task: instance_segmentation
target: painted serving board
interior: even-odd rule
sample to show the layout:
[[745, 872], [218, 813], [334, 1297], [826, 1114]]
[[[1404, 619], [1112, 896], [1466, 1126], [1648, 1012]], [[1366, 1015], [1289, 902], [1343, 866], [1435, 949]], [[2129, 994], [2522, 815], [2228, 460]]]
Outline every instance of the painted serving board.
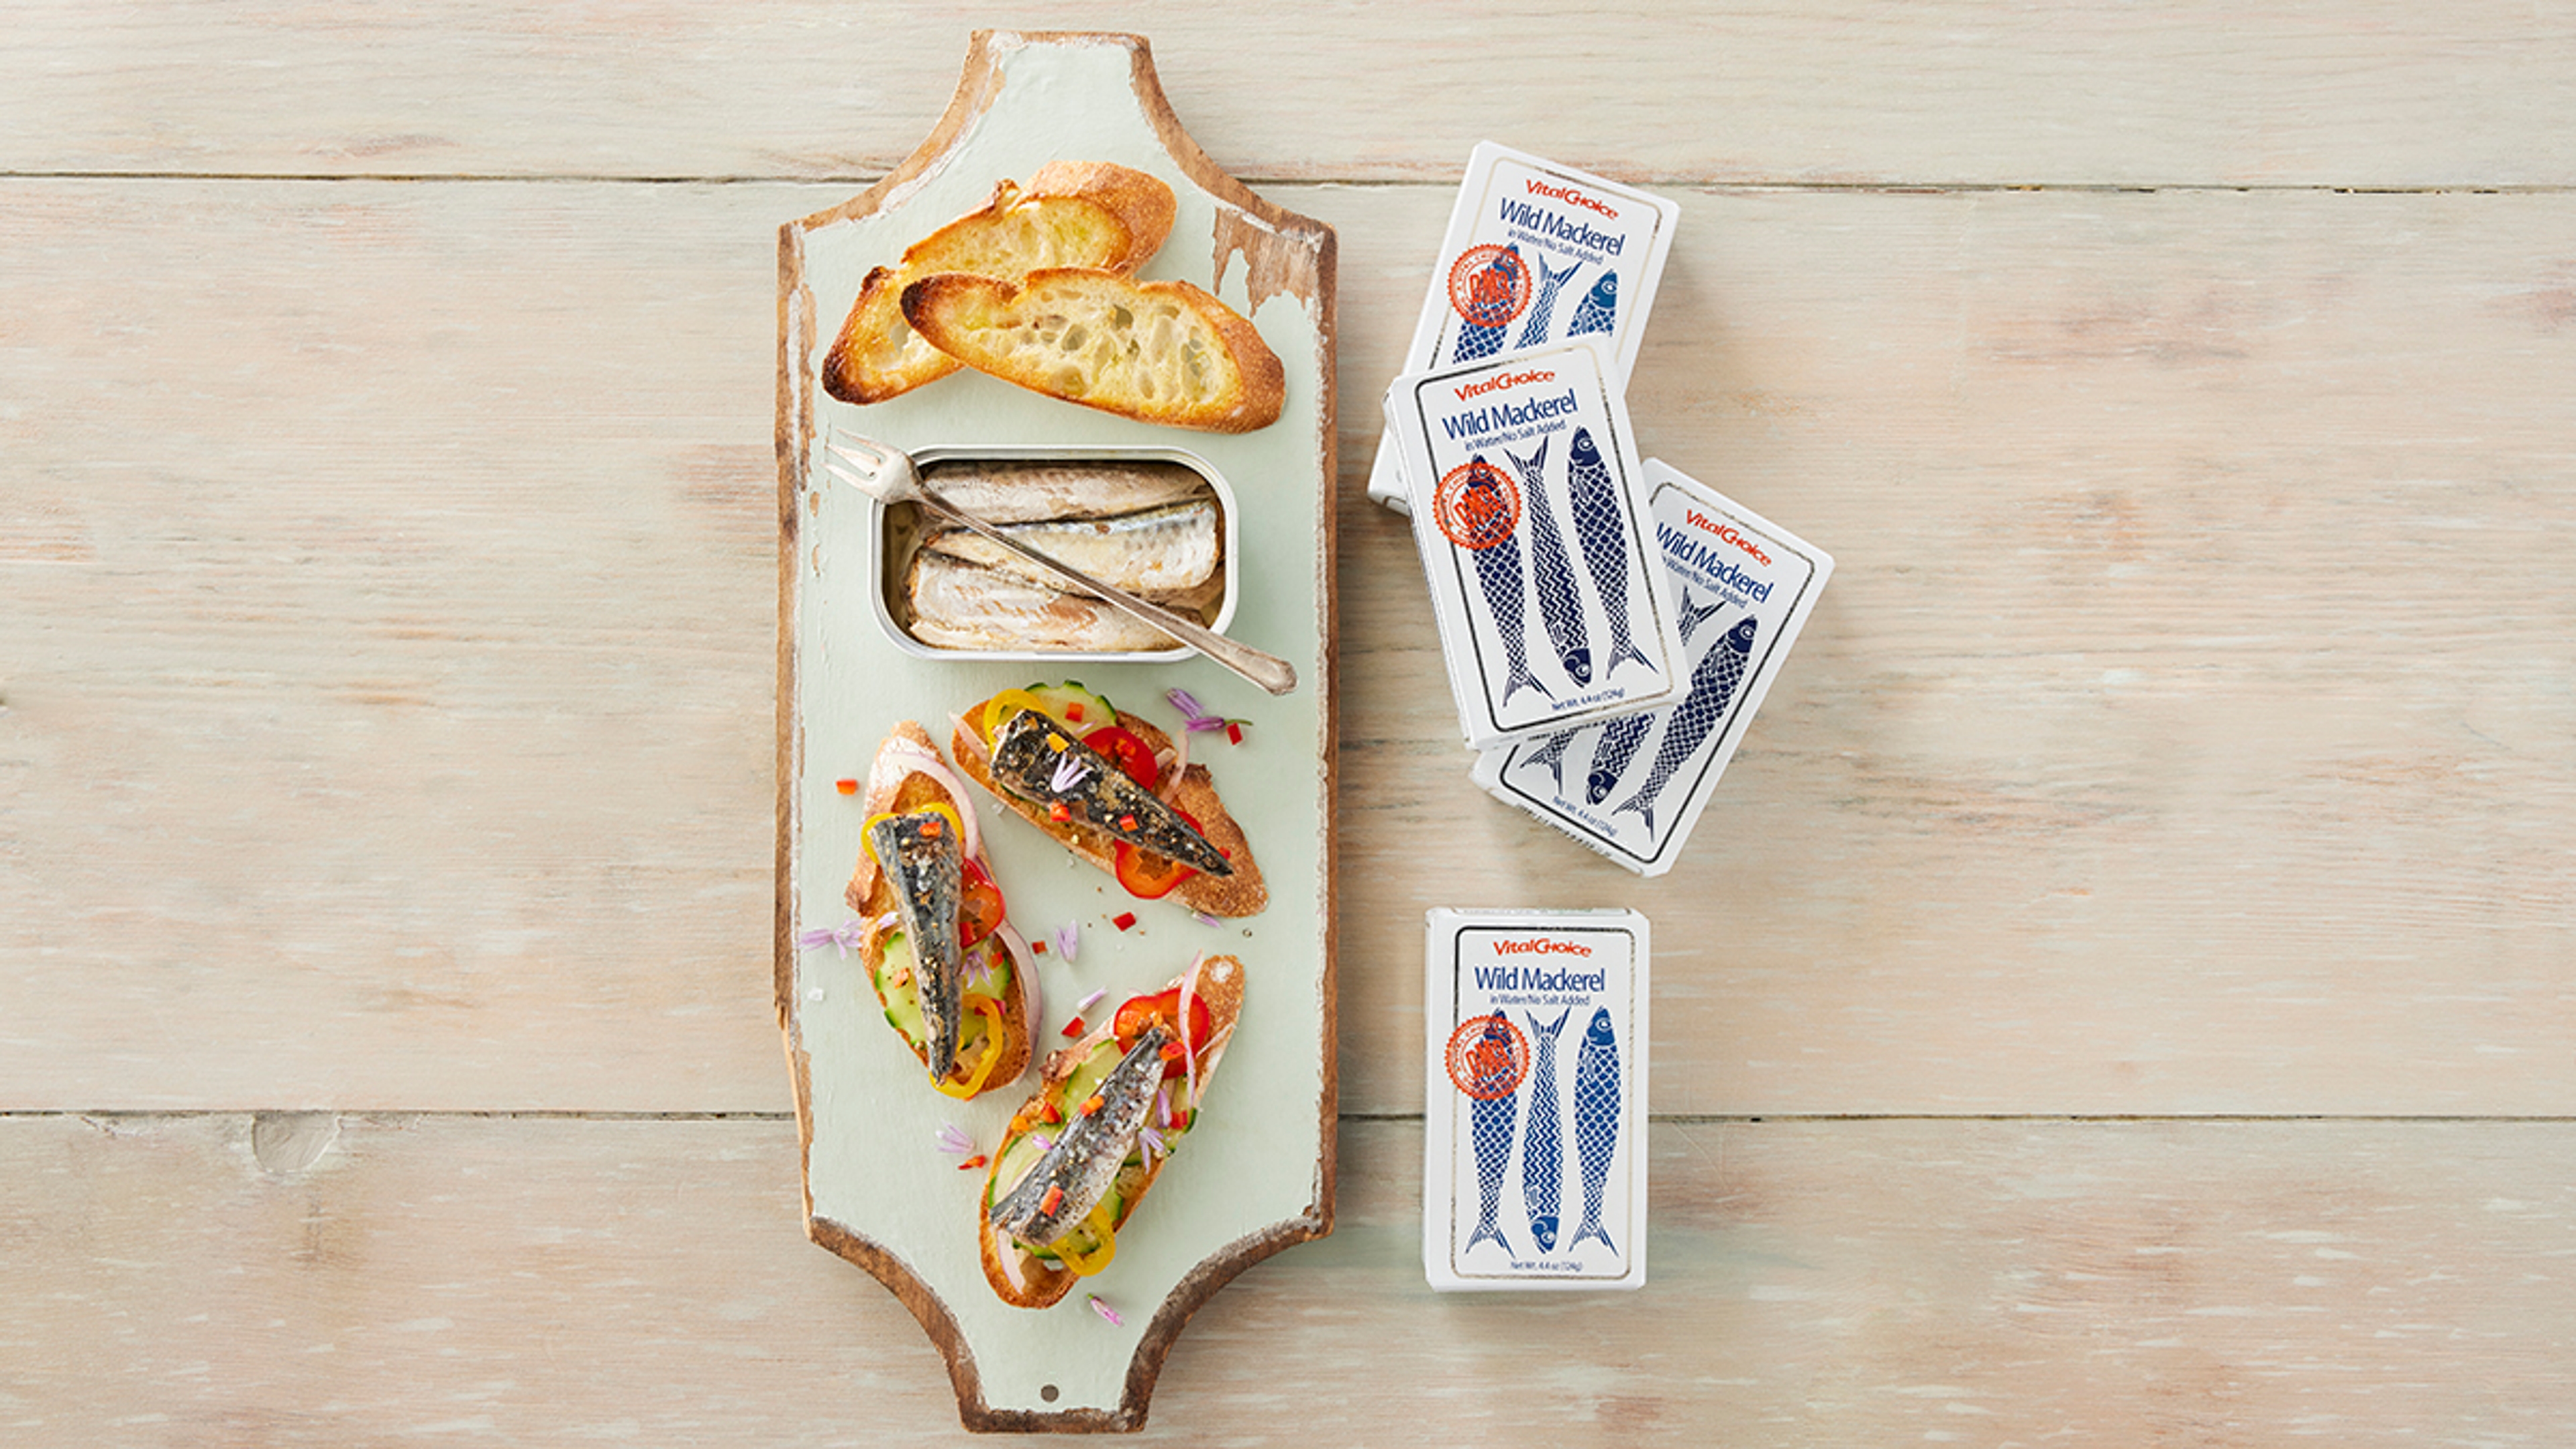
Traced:
[[[1165, 104], [1144, 39], [1128, 35], [977, 32], [952, 104], [916, 153], [863, 196], [781, 228], [779, 416], [781, 551], [776, 988], [799, 1111], [809, 1235], [881, 1279], [912, 1311], [946, 1358], [965, 1424], [983, 1431], [1130, 1429], [1141, 1426], [1161, 1360], [1192, 1312], [1239, 1270], [1331, 1227], [1336, 1106], [1330, 806], [1333, 793], [1334, 236], [1328, 227], [1270, 206], [1214, 166]], [[1261, 915], [1211, 926], [1170, 903], [1141, 901], [987, 800], [978, 803], [1012, 922], [1033, 939], [1078, 924], [1080, 953], [1039, 956], [1041, 1054], [1081, 997], [1158, 989], [1201, 952], [1231, 952], [1246, 963], [1247, 1004], [1200, 1121], [1120, 1236], [1116, 1261], [1053, 1309], [1010, 1308], [985, 1283], [977, 1257], [976, 1202], [984, 1181], [937, 1145], [951, 1123], [987, 1150], [1036, 1079], [968, 1103], [937, 1094], [883, 1019], [855, 956], [798, 939], [850, 919], [841, 894], [860, 848], [861, 806], [835, 782], [865, 776], [875, 748], [899, 719], [917, 719], [946, 747], [952, 713], [1003, 688], [1067, 676], [1180, 733], [1166, 691], [1185, 687], [1212, 713], [1249, 720], [1239, 744], [1202, 734], [1193, 748], [1249, 835], [1271, 893]], [[873, 503], [820, 466], [821, 440], [835, 427], [905, 448], [1181, 447], [1231, 481], [1242, 539], [1239, 601], [1228, 632], [1295, 665], [1300, 687], [1274, 699], [1204, 659], [1072, 666], [920, 657], [896, 645], [877, 618]], [[909, 243], [1054, 159], [1112, 161], [1158, 176], [1174, 189], [1178, 213], [1168, 241], [1138, 275], [1193, 281], [1251, 319], [1286, 369], [1286, 402], [1275, 424], [1235, 436], [1154, 427], [1036, 395], [969, 370], [864, 408], [833, 399], [820, 388], [822, 358], [870, 268], [893, 263]], [[1094, 1311], [1093, 1292], [1124, 1321]]]

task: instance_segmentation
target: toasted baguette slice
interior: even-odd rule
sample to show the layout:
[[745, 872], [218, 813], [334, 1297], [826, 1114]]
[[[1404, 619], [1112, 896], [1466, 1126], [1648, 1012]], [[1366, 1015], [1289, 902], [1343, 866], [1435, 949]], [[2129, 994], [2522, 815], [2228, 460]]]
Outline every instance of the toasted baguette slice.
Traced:
[[897, 266], [873, 268], [825, 361], [823, 382], [830, 395], [858, 405], [884, 401], [957, 370], [959, 363], [918, 337], [904, 320], [899, 299], [910, 282], [937, 272], [974, 273], [1016, 280], [1035, 267], [1076, 265], [1130, 272], [1158, 251], [1172, 226], [1176, 204], [1169, 186], [1148, 174], [1106, 162], [1059, 161], [1040, 168], [1024, 188], [1003, 180], [985, 207], [944, 226], [908, 249]]
[[[999, 1057], [986, 1072], [982, 1051], [961, 1051], [956, 1066], [938, 1087], [951, 1095], [978, 1096], [1010, 1086], [1023, 1075], [1033, 1055], [1034, 1026], [1042, 1009], [1026, 951], [1016, 949], [1015, 932], [1006, 924], [966, 954], [970, 980], [979, 958], [989, 951], [1011, 970], [998, 998], [1003, 1029]], [[973, 803], [940, 758], [930, 735], [917, 722], [899, 721], [873, 761], [863, 800], [867, 818], [881, 813], [915, 811], [932, 804], [946, 804], [964, 822], [972, 820]], [[888, 937], [899, 932], [895, 883], [863, 847], [845, 894], [846, 903], [868, 923], [861, 937], [860, 956], [882, 1010], [892, 1011], [887, 991], [879, 980]], [[991, 875], [990, 862], [970, 826], [967, 856]], [[906, 1037], [906, 1043], [927, 1070], [928, 1049]]]
[[903, 289], [903, 313], [918, 334], [969, 366], [1040, 393], [1146, 422], [1216, 432], [1246, 432], [1275, 422], [1284, 403], [1284, 368], [1250, 322], [1198, 287], [1182, 281], [1141, 282], [1128, 275], [1095, 268], [1057, 267], [1032, 270], [1020, 284], [961, 272], [926, 276]]
[[[978, 1214], [980, 1257], [989, 1284], [1004, 1302], [1021, 1308], [1045, 1308], [1065, 1298], [1079, 1278], [1071, 1269], [1039, 1257], [995, 1228], [991, 1220], [992, 1204], [1017, 1183], [1000, 1181], [1006, 1165], [1016, 1160], [1011, 1146], [1030, 1133], [1060, 1129], [1047, 1121], [1046, 1107], [1052, 1100], [1058, 1120], [1068, 1120], [1078, 1105], [1060, 1100], [1073, 1074], [1098, 1051], [1116, 1049], [1114, 1010], [1086, 1038], [1048, 1056], [1039, 1086], [1012, 1119], [995, 1148]], [[1177, 1127], [1166, 1121], [1149, 1121], [1163, 1140], [1163, 1152], [1138, 1151], [1120, 1173], [1121, 1202], [1112, 1219], [1112, 1231], [1123, 1230], [1183, 1136], [1193, 1128], [1209, 1083], [1240, 1018], [1243, 1000], [1242, 963], [1232, 955], [1203, 957], [1166, 989], [1177, 990], [1187, 983], [1193, 1000], [1206, 1003], [1209, 1025], [1206, 1047], [1195, 1054], [1195, 1070], [1175, 1079], [1184, 1090], [1173, 1095], [1176, 1108], [1186, 1098], [1185, 1120]]]
[[[1243, 830], [1226, 809], [1205, 766], [1188, 764], [1178, 783], [1165, 798], [1197, 821], [1205, 838], [1225, 853], [1234, 870], [1228, 875], [1194, 874], [1162, 898], [1188, 909], [1224, 918], [1249, 917], [1267, 908], [1266, 883]], [[951, 748], [959, 770], [994, 799], [1096, 867], [1116, 877], [1115, 838], [1070, 822], [1054, 822], [1037, 806], [998, 788], [990, 773], [988, 744], [966, 721], [982, 719], [988, 701], [979, 701], [961, 714], [952, 735]], [[1149, 721], [1120, 710], [1116, 722], [1159, 756], [1172, 749], [1170, 737]]]

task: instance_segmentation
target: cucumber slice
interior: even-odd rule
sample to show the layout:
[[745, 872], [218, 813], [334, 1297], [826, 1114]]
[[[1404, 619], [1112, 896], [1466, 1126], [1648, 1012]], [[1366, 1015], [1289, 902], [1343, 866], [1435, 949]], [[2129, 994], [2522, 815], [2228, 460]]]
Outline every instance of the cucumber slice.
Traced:
[[884, 1005], [886, 1019], [892, 1027], [916, 1048], [926, 1047], [927, 1028], [922, 1016], [918, 990], [910, 973], [913, 960], [906, 937], [898, 931], [884, 938], [882, 959], [876, 970], [874, 985]]
[[1049, 714], [1084, 734], [1117, 723], [1117, 710], [1105, 697], [1090, 691], [1077, 681], [1067, 681], [1059, 684], [1035, 686], [1028, 691], [1041, 701]]
[[[874, 983], [883, 1003], [885, 1019], [913, 1048], [926, 1050], [928, 1031], [921, 1010], [918, 988], [910, 969], [914, 963], [905, 934], [894, 932], [885, 937]], [[959, 1027], [960, 1057], [967, 1057], [966, 1048], [981, 1043], [989, 1031], [981, 1012], [966, 1011]], [[992, 994], [999, 1000], [1009, 979], [1008, 955], [996, 945]]]

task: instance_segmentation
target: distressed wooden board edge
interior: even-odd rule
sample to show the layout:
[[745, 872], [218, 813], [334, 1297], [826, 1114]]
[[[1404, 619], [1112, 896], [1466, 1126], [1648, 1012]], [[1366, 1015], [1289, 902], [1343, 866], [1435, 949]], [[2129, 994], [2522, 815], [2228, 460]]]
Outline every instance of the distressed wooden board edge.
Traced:
[[[809, 1239], [875, 1276], [911, 1313], [947, 1363], [963, 1426], [977, 1432], [1131, 1432], [1143, 1428], [1163, 1361], [1196, 1310], [1241, 1272], [1267, 1257], [1332, 1232], [1338, 1164], [1338, 941], [1331, 801], [1338, 788], [1337, 493], [1337, 236], [1329, 225], [1270, 203], [1221, 169], [1185, 131], [1163, 92], [1144, 37], [1107, 32], [973, 32], [957, 91], [924, 142], [883, 180], [846, 202], [780, 226], [776, 445], [780, 470], [773, 922], [773, 999], [794, 1086], [803, 1207]], [[1136, 98], [1174, 164], [1210, 194], [1276, 229], [1272, 244], [1240, 231], [1218, 238], [1217, 278], [1230, 255], [1242, 254], [1252, 306], [1276, 290], [1295, 292], [1314, 309], [1319, 390], [1316, 596], [1320, 613], [1324, 816], [1317, 829], [1324, 900], [1318, 1157], [1313, 1198], [1303, 1214], [1248, 1235], [1199, 1261], [1164, 1299], [1130, 1361], [1117, 1410], [997, 1410], [986, 1403], [972, 1353], [947, 1306], [892, 1253], [852, 1227], [815, 1215], [810, 1173], [812, 1134], [810, 1060], [797, 1036], [793, 1000], [797, 950], [790, 908], [799, 749], [794, 606], [800, 515], [814, 416], [813, 388], [801, 364], [818, 328], [815, 299], [805, 281], [805, 236], [817, 228], [875, 213], [909, 180], [935, 166], [995, 96], [1000, 46], [1031, 43], [1126, 46]], [[1312, 271], [1296, 286], [1299, 262]]]

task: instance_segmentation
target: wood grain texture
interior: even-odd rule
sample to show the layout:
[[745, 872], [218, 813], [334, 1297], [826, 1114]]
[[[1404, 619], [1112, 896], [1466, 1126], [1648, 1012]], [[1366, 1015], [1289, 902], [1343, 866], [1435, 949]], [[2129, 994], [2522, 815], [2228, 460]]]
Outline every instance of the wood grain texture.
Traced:
[[[1346, 413], [1342, 431], [1343, 895], [1345, 1104], [1418, 1111], [1419, 915], [1430, 904], [1634, 905], [1658, 922], [1658, 1111], [2557, 1112], [2570, 1099], [2576, 792], [2575, 426], [2570, 199], [2555, 196], [1849, 195], [1695, 192], [1631, 395], [1643, 447], [1834, 550], [1839, 572], [1674, 877], [1641, 884], [1469, 786], [1404, 522], [1357, 500], [1374, 439]], [[766, 1009], [770, 592], [768, 228], [829, 188], [52, 182], [0, 187], [0, 310], [23, 319], [0, 363], [12, 444], [0, 520], [13, 640], [5, 676], [0, 1101], [45, 1108], [285, 1106], [782, 1110], [787, 1099]], [[1344, 237], [1343, 390], [1365, 397], [1394, 367], [1447, 200], [1424, 189], [1279, 188], [1271, 196]], [[146, 362], [187, 376], [138, 427], [121, 380]]]
[[[1650, 1283], [1633, 1296], [1438, 1296], [1420, 1280], [1419, 1129], [1389, 1122], [1345, 1126], [1346, 1191], [1337, 1235], [1253, 1268], [1205, 1308], [1167, 1361], [1143, 1441], [1260, 1445], [1403, 1442], [1391, 1410], [1474, 1444], [2277, 1443], [2312, 1437], [2345, 1445], [2560, 1443], [2576, 1426], [2564, 1372], [2576, 1325], [2564, 1272], [2576, 1219], [2576, 1129], [2565, 1124], [1894, 1122], [1658, 1123], [1653, 1136]], [[0, 1280], [15, 1308], [0, 1338], [10, 1442], [39, 1446], [364, 1446], [447, 1436], [468, 1441], [816, 1445], [954, 1442], [958, 1421], [935, 1356], [891, 1295], [799, 1237], [792, 1123], [353, 1116], [307, 1167], [263, 1167], [250, 1118], [0, 1119]]]
[[872, 178], [898, 163], [947, 100], [967, 33], [979, 27], [1134, 31], [1152, 37], [1180, 119], [1231, 172], [1253, 179], [1400, 179], [1447, 187], [1476, 141], [1495, 138], [1629, 179], [1816, 184], [2518, 186], [2576, 182], [2576, 29], [2557, 8], [2489, 2], [2428, 7], [2398, 1], [2250, 8], [2211, 1], [2112, 6], [1620, 3], [1573, 14], [1537, 0], [1451, 0], [1389, 8], [1310, 2], [1228, 10], [1154, 3], [917, 6], [798, 3], [720, 10], [674, 0], [575, 10], [521, 0], [465, 0], [356, 12], [272, 4], [160, 3], [101, 12], [76, 0], [16, 4], [0, 46], [0, 171], [474, 176]]

